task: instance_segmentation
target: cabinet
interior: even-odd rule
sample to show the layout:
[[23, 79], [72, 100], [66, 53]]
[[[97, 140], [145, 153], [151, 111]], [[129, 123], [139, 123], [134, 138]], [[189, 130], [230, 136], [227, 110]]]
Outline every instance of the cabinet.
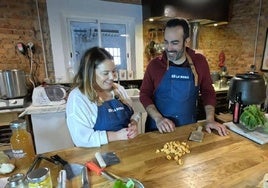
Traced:
[[223, 113], [227, 113], [228, 111], [229, 105], [229, 101], [227, 95], [227, 91], [220, 91], [216, 92], [216, 103], [215, 112], [216, 114]]
[[31, 117], [32, 129], [34, 137], [35, 148], [36, 150], [36, 154], [39, 154], [52, 151], [73, 147], [74, 145], [71, 138], [67, 125], [65, 117], [65, 104], [61, 104], [63, 105], [37, 107], [31, 106], [26, 109], [23, 114]]
[[38, 154], [57, 150], [62, 149], [73, 147], [74, 145], [71, 138], [66, 122], [65, 117], [65, 112], [53, 112], [49, 113], [31, 114], [32, 125], [34, 136], [35, 146], [36, 150], [36, 154]]
[[[216, 99], [215, 114], [226, 113], [229, 111], [229, 101], [227, 96], [228, 90], [223, 90], [221, 91], [216, 91]], [[201, 96], [200, 95], [198, 99], [197, 114], [197, 120], [202, 120], [206, 119], [206, 116], [203, 104], [201, 98]]]
[[140, 93], [139, 89], [126, 89], [127, 94], [129, 95], [132, 100], [133, 104], [133, 108], [134, 112], [139, 113], [140, 113], [141, 117], [138, 125], [138, 129], [139, 133], [145, 133], [145, 124], [147, 117], [147, 113], [140, 101], [139, 98], [139, 93]]

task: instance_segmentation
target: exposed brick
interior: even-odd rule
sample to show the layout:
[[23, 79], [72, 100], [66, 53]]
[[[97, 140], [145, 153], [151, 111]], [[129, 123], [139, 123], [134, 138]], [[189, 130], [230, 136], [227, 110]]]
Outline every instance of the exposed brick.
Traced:
[[[211, 71], [220, 71], [220, 68], [218, 66], [219, 58], [219, 54], [222, 50], [225, 53], [226, 59], [225, 63], [227, 67], [229, 74], [235, 75], [237, 73], [241, 73], [249, 71], [250, 65], [254, 63], [255, 40], [256, 38], [257, 23], [259, 11], [259, 1], [243, 0], [235, 0], [232, 7], [231, 18], [228, 24], [223, 26], [215, 27], [208, 27], [200, 26], [199, 35], [199, 48], [207, 58]], [[267, 17], [268, 19], [268, 1], [262, 1], [262, 5], [258, 37], [256, 54], [255, 59], [257, 70], [260, 72], [261, 63], [263, 54], [264, 44], [266, 33], [266, 29], [268, 26]], [[148, 34], [147, 32], [149, 28], [152, 28], [152, 25], [144, 25], [144, 36], [147, 40], [144, 40], [144, 46], [148, 45]], [[144, 65], [144, 70], [148, 63], [148, 58], [146, 58], [146, 54], [145, 52]], [[155, 24], [154, 27], [163, 27]], [[164, 39], [162, 38], [160, 41]]]
[[[29, 75], [30, 68], [29, 59], [25, 56], [21, 54], [17, 51], [15, 47], [18, 42], [23, 42], [26, 46], [28, 42], [33, 42], [36, 49], [34, 55], [34, 60], [38, 66], [37, 71], [38, 77], [38, 81], [42, 82], [45, 76], [45, 72], [43, 64], [43, 54], [41, 40], [37, 13], [35, 0], [24, 0], [20, 1], [14, 0], [1, 0], [0, 5], [0, 69], [11, 69], [16, 68], [24, 70]], [[41, 23], [43, 28], [45, 25], [44, 31], [43, 38], [46, 45], [46, 58], [48, 64], [52, 64], [52, 55], [48, 24], [48, 19], [45, 0], [38, 0], [41, 18]], [[49, 65], [50, 69], [49, 72], [54, 75], [54, 67]]]
[[[230, 74], [234, 74], [248, 71], [250, 66], [254, 61], [254, 55], [256, 34], [259, 6], [259, 1], [245, 0], [235, 0], [233, 3], [230, 22], [226, 25], [215, 28], [213, 27], [200, 27], [199, 40], [199, 48], [203, 53], [207, 57], [211, 71], [219, 71], [218, 63], [219, 59], [219, 52], [224, 51], [226, 58], [226, 65]], [[35, 60], [38, 64], [38, 79], [40, 82], [44, 79], [45, 75], [42, 47], [38, 22], [35, 0], [0, 0], [0, 69], [20, 68], [27, 72], [30, 70], [29, 61], [26, 57], [20, 54], [15, 50], [15, 46], [18, 42], [22, 42], [26, 44], [31, 41], [36, 45]], [[48, 73], [50, 78], [54, 78], [54, 70], [52, 57], [52, 53], [48, 23], [48, 19], [45, 0], [38, 0], [41, 18]], [[266, 30], [268, 26], [268, 1], [262, 1], [262, 5], [257, 46], [255, 59], [257, 68], [259, 70], [262, 60], [264, 46], [265, 42]], [[152, 40], [148, 36], [148, 29], [154, 27], [158, 29], [163, 27], [162, 23], [155, 25], [144, 25], [144, 48]], [[141, 0], [109, 0], [115, 2], [126, 3], [141, 4]], [[157, 42], [162, 42], [164, 36], [161, 33], [153, 39]], [[144, 51], [144, 70], [149, 60], [147, 55]]]

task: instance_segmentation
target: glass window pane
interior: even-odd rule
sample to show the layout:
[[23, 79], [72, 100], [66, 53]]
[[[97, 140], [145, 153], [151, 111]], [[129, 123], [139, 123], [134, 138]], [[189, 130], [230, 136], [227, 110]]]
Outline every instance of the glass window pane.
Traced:
[[71, 34], [72, 40], [71, 38], [72, 50], [73, 54], [72, 55], [72, 60], [74, 65], [73, 70], [74, 68], [75, 74], [78, 70], [79, 66], [82, 56], [88, 48], [94, 47], [99, 45], [98, 34], [98, 24], [97, 20], [89, 22], [75, 21], [70, 21], [70, 26]]
[[[96, 46], [100, 46], [99, 41], [101, 41], [101, 46], [111, 53], [114, 58], [115, 64], [117, 65], [117, 69], [127, 69], [127, 63], [126, 65], [127, 60], [126, 37], [126, 25], [124, 24], [105, 23], [101, 23], [97, 20], [83, 21], [70, 21], [71, 40], [72, 56], [72, 61], [74, 73], [78, 71], [79, 66], [82, 56], [87, 49]], [[100, 31], [98, 30], [100, 25]], [[100, 32], [100, 36], [99, 35]]]
[[[100, 23], [101, 28], [101, 32], [104, 33], [105, 33], [101, 39], [102, 46], [108, 49], [109, 47], [109, 50], [108, 50], [114, 57], [114, 59], [118, 69], [127, 69], [127, 65], [126, 64], [127, 60], [126, 53], [127, 55], [126, 48], [126, 38], [124, 37], [126, 34], [126, 25], [124, 24]], [[123, 54], [122, 56], [119, 54]]]

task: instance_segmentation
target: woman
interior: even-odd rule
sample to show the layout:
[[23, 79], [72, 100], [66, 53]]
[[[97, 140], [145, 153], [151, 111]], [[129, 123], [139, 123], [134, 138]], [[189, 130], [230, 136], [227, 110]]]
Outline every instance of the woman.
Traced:
[[70, 93], [67, 102], [66, 112], [67, 116], [67, 124], [74, 144], [78, 147], [99, 147], [104, 144], [114, 141], [131, 139], [137, 136], [138, 133], [137, 124], [140, 118], [138, 114], [133, 115], [133, 111], [131, 107], [131, 100], [123, 87], [113, 82], [116, 70], [112, 55], [104, 49], [98, 47], [94, 47], [88, 50], [87, 50], [82, 58], [78, 72], [74, 78], [74, 88]]

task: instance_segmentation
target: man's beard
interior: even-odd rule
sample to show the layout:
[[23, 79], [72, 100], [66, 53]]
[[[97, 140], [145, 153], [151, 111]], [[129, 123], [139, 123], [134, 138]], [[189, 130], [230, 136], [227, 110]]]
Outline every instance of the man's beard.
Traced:
[[[167, 57], [169, 61], [176, 61], [182, 57], [184, 53], [184, 47], [179, 51], [170, 51], [166, 50]], [[169, 55], [169, 53], [175, 53], [173, 55]]]

